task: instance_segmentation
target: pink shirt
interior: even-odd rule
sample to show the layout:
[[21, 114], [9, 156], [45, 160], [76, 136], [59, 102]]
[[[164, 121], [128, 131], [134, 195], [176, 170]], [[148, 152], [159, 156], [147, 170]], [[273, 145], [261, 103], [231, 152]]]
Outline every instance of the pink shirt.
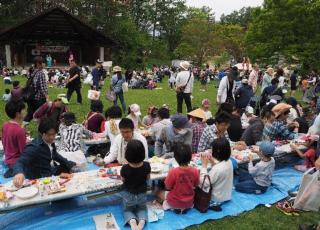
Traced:
[[167, 201], [172, 208], [182, 209], [189, 208], [193, 207], [195, 193], [194, 190], [199, 183], [199, 172], [196, 168], [188, 167], [179, 167], [170, 170], [168, 175], [165, 180], [166, 188], [170, 191], [167, 196]]
[[25, 131], [19, 124], [11, 122], [7, 122], [3, 125], [2, 130], [2, 141], [4, 150], [5, 160], [5, 164], [12, 166], [18, 159], [22, 153], [26, 144], [26, 133]]

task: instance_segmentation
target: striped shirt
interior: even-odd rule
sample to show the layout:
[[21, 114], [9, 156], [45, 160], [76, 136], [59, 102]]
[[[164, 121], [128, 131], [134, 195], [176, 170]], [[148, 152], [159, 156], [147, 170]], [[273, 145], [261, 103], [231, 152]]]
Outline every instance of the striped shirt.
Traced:
[[84, 128], [83, 125], [79, 124], [73, 124], [69, 126], [67, 126], [63, 124], [61, 124], [59, 128], [59, 132], [61, 137], [58, 151], [73, 152], [77, 151], [82, 149], [82, 138], [83, 134], [87, 136], [92, 137], [93, 134], [94, 133]]

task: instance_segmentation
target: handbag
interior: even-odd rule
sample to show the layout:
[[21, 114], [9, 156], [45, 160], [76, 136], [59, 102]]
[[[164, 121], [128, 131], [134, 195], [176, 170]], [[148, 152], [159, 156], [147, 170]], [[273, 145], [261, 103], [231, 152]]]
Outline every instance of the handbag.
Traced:
[[[212, 186], [211, 181], [209, 175], [205, 175], [201, 187], [196, 187], [195, 191], [194, 206], [196, 209], [202, 213], [203, 213], [207, 212], [211, 200]], [[207, 178], [209, 180], [210, 188], [208, 192], [205, 192], [203, 189], [204, 183]]]
[[110, 102], [114, 102], [116, 99], [116, 95], [110, 88], [106, 93], [106, 99], [110, 101]]
[[128, 83], [127, 82], [123, 82], [122, 87], [122, 91], [124, 92], [128, 92]]
[[319, 196], [320, 188], [320, 170], [316, 170], [315, 168], [311, 168], [303, 175], [302, 182], [295, 200], [294, 203], [293, 208], [301, 210], [310, 211], [319, 211], [320, 207], [320, 194]]
[[88, 99], [93, 100], [99, 100], [100, 96], [100, 91], [92, 90], [88, 90]]
[[183, 86], [176, 87], [176, 92], [177, 94], [181, 94], [184, 93], [185, 90], [191, 78], [192, 72], [191, 74], [191, 70], [190, 73], [187, 83]]

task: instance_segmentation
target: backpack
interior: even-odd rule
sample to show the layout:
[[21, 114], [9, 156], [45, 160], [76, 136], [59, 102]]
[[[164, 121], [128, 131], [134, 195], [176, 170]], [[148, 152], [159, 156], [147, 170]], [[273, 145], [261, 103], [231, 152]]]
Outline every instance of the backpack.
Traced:
[[26, 85], [22, 90], [22, 97], [25, 102], [27, 102], [31, 100], [35, 97], [36, 93], [36, 88], [33, 81], [35, 76], [38, 71], [34, 71], [27, 80]]

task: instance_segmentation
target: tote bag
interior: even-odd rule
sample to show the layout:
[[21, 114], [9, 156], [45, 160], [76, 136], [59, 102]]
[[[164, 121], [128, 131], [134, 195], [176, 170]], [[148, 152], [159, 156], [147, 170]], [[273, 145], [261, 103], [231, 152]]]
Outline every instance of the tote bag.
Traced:
[[122, 87], [122, 91], [125, 92], [123, 93], [128, 92], [128, 83], [127, 82], [123, 82]]
[[316, 168], [311, 168], [303, 175], [302, 182], [296, 198], [294, 202], [293, 208], [301, 210], [310, 211], [319, 211], [320, 205], [320, 171], [315, 169]]
[[[196, 188], [195, 191], [194, 207], [199, 211], [202, 213], [203, 213], [207, 212], [211, 200], [212, 186], [211, 181], [209, 175], [205, 175], [203, 182], [201, 186]], [[203, 189], [204, 183], [206, 179], [209, 180], [210, 188], [208, 192], [205, 192]]]

